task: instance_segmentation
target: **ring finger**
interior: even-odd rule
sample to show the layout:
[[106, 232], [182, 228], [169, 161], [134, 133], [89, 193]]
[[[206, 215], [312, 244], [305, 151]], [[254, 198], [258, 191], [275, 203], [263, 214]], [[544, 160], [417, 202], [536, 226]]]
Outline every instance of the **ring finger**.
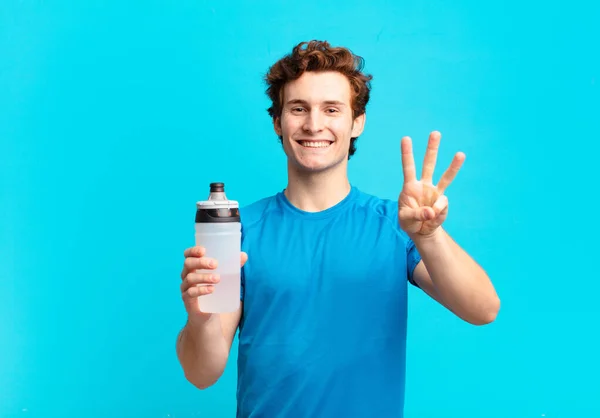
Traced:
[[193, 286], [201, 284], [203, 285], [214, 284], [219, 282], [219, 274], [203, 273], [189, 273], [186, 277], [182, 282], [180, 287], [182, 292], [184, 292], [189, 288]]

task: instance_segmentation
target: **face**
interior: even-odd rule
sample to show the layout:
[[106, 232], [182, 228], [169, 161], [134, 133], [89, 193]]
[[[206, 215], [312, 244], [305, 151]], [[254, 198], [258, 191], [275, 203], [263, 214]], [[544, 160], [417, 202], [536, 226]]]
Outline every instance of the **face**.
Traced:
[[320, 172], [345, 165], [348, 158], [350, 139], [361, 135], [364, 125], [365, 115], [354, 119], [351, 104], [351, 88], [349, 80], [342, 74], [335, 72], [306, 72], [297, 80], [288, 83], [284, 86], [282, 115], [274, 123], [276, 133], [283, 138], [283, 146], [290, 164], [301, 171]]

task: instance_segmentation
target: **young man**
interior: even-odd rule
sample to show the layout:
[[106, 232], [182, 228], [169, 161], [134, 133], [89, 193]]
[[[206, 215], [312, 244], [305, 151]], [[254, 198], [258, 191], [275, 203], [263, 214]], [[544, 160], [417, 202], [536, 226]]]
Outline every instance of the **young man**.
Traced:
[[410, 138], [400, 140], [404, 182], [398, 201], [381, 200], [350, 185], [347, 174], [348, 159], [355, 151], [355, 141], [363, 131], [371, 77], [361, 72], [362, 60], [344, 48], [332, 48], [328, 43], [314, 41], [296, 46], [290, 54], [271, 67], [267, 76], [268, 94], [274, 104], [268, 109], [287, 158], [288, 184], [284, 191], [241, 209], [243, 229], [241, 264], [243, 274], [242, 305], [238, 312], [225, 315], [204, 314], [198, 309], [197, 296], [211, 291], [217, 280], [195, 270], [213, 268], [218, 261], [205, 257], [203, 247], [186, 248], [181, 289], [189, 320], [178, 338], [177, 353], [187, 379], [199, 388], [207, 388], [217, 381], [225, 368], [235, 332], [239, 327], [238, 383], [238, 417], [346, 417], [403, 417], [407, 307], [407, 282], [414, 284], [465, 321], [483, 325], [496, 319], [500, 301], [485, 271], [449, 237], [442, 227], [448, 212], [448, 201], [444, 194], [465, 159], [459, 152], [437, 185], [431, 184], [441, 135], [435, 132], [430, 135], [421, 177], [417, 179]]

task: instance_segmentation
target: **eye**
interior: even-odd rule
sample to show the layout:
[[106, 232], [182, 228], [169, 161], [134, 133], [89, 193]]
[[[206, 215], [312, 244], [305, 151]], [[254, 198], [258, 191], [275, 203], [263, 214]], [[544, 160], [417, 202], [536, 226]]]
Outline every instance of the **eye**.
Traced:
[[327, 111], [326, 112], [331, 114], [339, 112], [338, 109], [334, 108], [329, 108], [325, 110]]

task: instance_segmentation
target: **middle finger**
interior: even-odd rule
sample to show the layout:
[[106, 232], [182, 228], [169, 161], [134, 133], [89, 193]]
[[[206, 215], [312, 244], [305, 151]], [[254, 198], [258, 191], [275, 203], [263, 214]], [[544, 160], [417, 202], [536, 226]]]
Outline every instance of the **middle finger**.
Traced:
[[439, 132], [436, 131], [431, 133], [429, 139], [428, 144], [425, 155], [424, 160], [422, 171], [422, 181], [429, 183], [432, 183], [433, 174], [436, 165], [437, 157], [441, 136]]
[[190, 272], [194, 270], [204, 269], [206, 270], [213, 269], [217, 267], [217, 260], [207, 257], [195, 258], [197, 257], [190, 257], [185, 259], [184, 266], [186, 272]]

